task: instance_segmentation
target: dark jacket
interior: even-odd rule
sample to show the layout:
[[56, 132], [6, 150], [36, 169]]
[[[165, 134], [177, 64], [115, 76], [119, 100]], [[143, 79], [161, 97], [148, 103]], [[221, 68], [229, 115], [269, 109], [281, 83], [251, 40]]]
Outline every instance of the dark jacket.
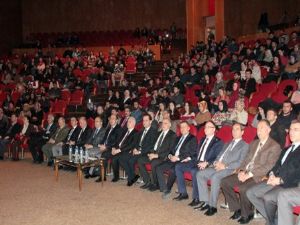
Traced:
[[[158, 154], [158, 158], [162, 160], [166, 160], [168, 155], [170, 154], [175, 147], [176, 139], [176, 135], [174, 131], [170, 130], [169, 130], [162, 142], [161, 146], [156, 149], [156, 152], [153, 151], [153, 152]], [[156, 138], [159, 138], [159, 134], [158, 137]], [[159, 139], [155, 140], [158, 141], [158, 140]], [[156, 145], [156, 142], [155, 143]]]
[[[119, 140], [117, 141], [115, 146], [114, 147], [121, 150], [121, 153], [133, 151], [132, 150], [135, 148], [137, 140], [137, 130], [133, 129], [130, 133], [124, 140], [123, 139], [126, 134], [128, 130], [124, 130], [120, 136]], [[121, 144], [122, 139], [123, 141], [122, 143]]]
[[[150, 127], [143, 139], [144, 140], [140, 143], [144, 130], [143, 128], [137, 135], [137, 139], [135, 148], [137, 149], [141, 149], [141, 153], [142, 155], [146, 155], [148, 153], [153, 150], [155, 144], [157, 139], [157, 132], [154, 128]], [[141, 147], [140, 145], [141, 143]]]
[[[224, 144], [218, 137], [214, 136], [207, 147], [207, 149], [205, 153], [204, 160], [210, 164], [212, 164], [215, 160], [222, 149]], [[197, 160], [199, 157], [200, 151], [204, 142], [206, 138], [207, 137], [203, 137], [200, 141], [200, 142], [197, 149]]]
[[77, 139], [75, 142], [75, 146], [76, 144], [77, 146], [81, 147], [85, 145], [92, 134], [92, 130], [88, 125], [81, 134], [80, 136], [80, 132]]
[[[103, 139], [101, 143], [102, 144], [106, 145], [106, 148], [109, 149], [110, 149], [116, 145], [122, 133], [122, 129], [121, 129], [120, 125], [117, 124], [113, 129], [111, 132], [110, 131], [111, 128], [110, 126], [107, 128]], [[108, 135], [109, 133], [109, 136]]]
[[[188, 135], [185, 139], [180, 148], [179, 152], [179, 156], [178, 156], [180, 161], [185, 159], [189, 157], [193, 160], [194, 159], [196, 158], [197, 154], [196, 150], [197, 146], [197, 140], [195, 136], [191, 134], [188, 134]], [[176, 147], [178, 144], [180, 140], [181, 136], [179, 137], [177, 137], [176, 144], [172, 151], [172, 155], [175, 155], [176, 151]]]

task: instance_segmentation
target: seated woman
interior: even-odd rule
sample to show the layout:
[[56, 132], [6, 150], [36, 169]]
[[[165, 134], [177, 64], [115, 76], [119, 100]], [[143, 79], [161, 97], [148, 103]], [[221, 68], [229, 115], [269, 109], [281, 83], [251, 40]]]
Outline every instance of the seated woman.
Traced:
[[174, 121], [180, 120], [180, 114], [177, 108], [176, 107], [175, 103], [172, 101], [169, 103], [170, 118], [173, 122]]
[[238, 99], [235, 104], [235, 108], [232, 111], [229, 118], [229, 123], [237, 122], [244, 125], [247, 125], [248, 117], [248, 112], [244, 109], [245, 107], [244, 100], [242, 99]]
[[228, 112], [228, 108], [227, 103], [225, 100], [221, 100], [218, 104], [218, 111], [213, 115], [212, 120], [219, 128], [222, 127], [224, 121], [225, 122], [230, 116], [230, 112]]
[[218, 106], [220, 101], [225, 101], [227, 104], [229, 101], [230, 100], [228, 95], [226, 95], [225, 89], [224, 87], [220, 87], [218, 93], [219, 91], [219, 94], [217, 98], [213, 101], [213, 108], [214, 112], [217, 112], [218, 110]]
[[280, 61], [278, 57], [276, 55], [273, 59], [273, 61], [270, 67], [269, 72], [267, 76], [264, 80], [265, 84], [266, 83], [273, 81], [277, 82], [281, 76], [281, 74], [283, 70], [283, 66], [282, 66]]
[[194, 125], [197, 126], [198, 129], [202, 126], [208, 121], [211, 119], [211, 114], [208, 110], [207, 102], [206, 101], [202, 101], [198, 103], [198, 108], [199, 112], [197, 113], [193, 122]]
[[23, 125], [20, 133], [16, 134], [11, 143], [12, 155], [12, 160], [16, 161], [19, 160], [19, 150], [24, 142], [26, 142], [30, 136], [34, 131], [34, 127], [33, 125], [29, 123], [29, 117], [25, 116], [23, 118]]
[[180, 119], [183, 120], [188, 120], [186, 121], [193, 120], [195, 118], [195, 114], [192, 109], [192, 105], [188, 102], [185, 102], [184, 105], [184, 107], [180, 116]]
[[115, 87], [116, 83], [115, 84], [116, 80], [120, 80], [120, 85], [124, 79], [124, 67], [120, 60], [117, 64], [115, 64], [114, 70], [111, 76], [112, 86]]
[[159, 108], [155, 116], [155, 119], [158, 123], [159, 124], [162, 122], [164, 113], [166, 111], [166, 107], [165, 104], [161, 103], [159, 103]]
[[235, 107], [235, 102], [239, 99], [240, 93], [240, 87], [239, 82], [235, 81], [237, 82], [234, 82], [232, 86], [232, 90], [228, 104], [228, 108], [231, 109]]
[[259, 103], [258, 107], [258, 111], [255, 116], [251, 124], [252, 126], [256, 128], [259, 121], [263, 119], [266, 119], [266, 115], [265, 111], [263, 107], [263, 103]]

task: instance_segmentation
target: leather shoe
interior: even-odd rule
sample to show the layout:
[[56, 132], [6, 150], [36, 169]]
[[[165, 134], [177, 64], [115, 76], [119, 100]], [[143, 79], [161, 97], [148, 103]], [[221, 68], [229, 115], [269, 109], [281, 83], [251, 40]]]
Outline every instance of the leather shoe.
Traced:
[[145, 184], [139, 187], [142, 189], [148, 189], [151, 184], [149, 183], [145, 183]]
[[254, 217], [254, 215], [250, 215], [247, 217], [242, 217], [237, 221], [241, 224], [248, 224]]
[[133, 185], [137, 180], [138, 180], [140, 176], [138, 175], [136, 175], [131, 181]]
[[117, 177], [115, 178], [114, 178], [110, 181], [115, 182], [119, 181], [119, 178]]
[[128, 181], [127, 184], [127, 186], [132, 186], [133, 184], [133, 182], [132, 181]]
[[149, 191], [153, 192], [159, 190], [159, 189], [156, 185], [152, 184], [151, 184], [148, 189]]
[[200, 205], [200, 203], [199, 199], [193, 199], [192, 202], [191, 201], [188, 205], [192, 207], [194, 207], [198, 205], [199, 203]]
[[171, 190], [165, 190], [163, 193], [162, 198], [164, 199], [168, 199], [171, 194]]
[[179, 201], [183, 200], [188, 199], [188, 195], [186, 194], [180, 194], [176, 197], [172, 199], [178, 201]]
[[203, 211], [208, 210], [210, 206], [209, 205], [205, 203], [201, 208], [200, 210]]
[[86, 174], [85, 177], [85, 179], [87, 179], [91, 178], [90, 174]]
[[208, 209], [204, 214], [207, 216], [213, 216], [216, 212], [217, 214], [217, 208], [213, 207], [209, 207]]
[[198, 206], [193, 209], [195, 210], [200, 210], [205, 203], [206, 202], [200, 201], [199, 200], [199, 205]]
[[241, 214], [241, 210], [238, 210], [234, 212], [234, 213], [230, 218], [230, 219], [235, 220], [240, 218]]

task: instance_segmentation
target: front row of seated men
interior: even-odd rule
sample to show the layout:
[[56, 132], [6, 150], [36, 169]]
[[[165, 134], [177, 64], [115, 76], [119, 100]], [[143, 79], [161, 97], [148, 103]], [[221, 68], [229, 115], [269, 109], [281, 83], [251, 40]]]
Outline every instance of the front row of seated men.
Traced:
[[[289, 131], [292, 145], [282, 150], [279, 144], [270, 137], [270, 123], [266, 120], [261, 120], [257, 127], [257, 138], [248, 145], [243, 139], [244, 126], [238, 123], [234, 124], [232, 128], [233, 139], [225, 145], [216, 135], [216, 125], [210, 121], [206, 122], [204, 129], [205, 135], [197, 146], [197, 138], [189, 133], [190, 128], [188, 122], [180, 122], [180, 128], [181, 136], [177, 137], [175, 133], [170, 129], [172, 123], [167, 118], [162, 121], [160, 133], [152, 125], [152, 117], [146, 113], [143, 117], [143, 129], [139, 132], [135, 130], [136, 120], [131, 116], [127, 122], [127, 128], [121, 128], [115, 115], [110, 115], [108, 128], [103, 128], [101, 118], [97, 117], [95, 121], [95, 126], [93, 130], [87, 126], [87, 121], [83, 117], [79, 119], [80, 127], [76, 137], [71, 137], [77, 128], [77, 118], [71, 118], [72, 129], [67, 129], [63, 117], [58, 120], [59, 127], [48, 141], [42, 148], [50, 163], [53, 156], [65, 154], [69, 146], [80, 146], [85, 148], [91, 155], [105, 158], [105, 170], [110, 159], [113, 170], [113, 177], [112, 182], [117, 182], [119, 178], [119, 166], [123, 167], [128, 176], [128, 186], [132, 185], [140, 178], [136, 173], [135, 165], [138, 164], [140, 174], [145, 184], [140, 188], [151, 191], [161, 190], [163, 199], [169, 198], [173, 184], [176, 180], [179, 193], [173, 200], [181, 201], [188, 198], [184, 176], [184, 172], [190, 172], [192, 176], [192, 201], [188, 204], [208, 216], [217, 214], [217, 200], [221, 188], [224, 194], [230, 210], [233, 214], [230, 219], [236, 220], [241, 224], [247, 224], [253, 219], [254, 211], [254, 206], [266, 220], [268, 224], [293, 224], [292, 206], [300, 204], [300, 188], [297, 187], [300, 180], [300, 121], [296, 120], [292, 122]], [[99, 176], [98, 168], [92, 168], [86, 172], [86, 178]], [[147, 164], [151, 165], [151, 177], [146, 168]], [[208, 180], [212, 191], [208, 191]], [[169, 173], [166, 181], [165, 172]], [[96, 181], [101, 181], [101, 176]]]

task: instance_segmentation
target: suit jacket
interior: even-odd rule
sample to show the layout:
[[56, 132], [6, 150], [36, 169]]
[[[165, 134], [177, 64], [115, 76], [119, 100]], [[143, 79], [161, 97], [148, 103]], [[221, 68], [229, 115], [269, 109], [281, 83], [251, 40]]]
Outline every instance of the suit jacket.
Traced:
[[276, 120], [274, 124], [271, 127], [270, 137], [276, 141], [281, 147], [283, 149], [285, 145], [286, 137], [286, 133], [284, 125], [282, 124], [277, 120]]
[[143, 139], [143, 140], [140, 147], [139, 145], [142, 137], [143, 133], [145, 129], [143, 129], [137, 133], [137, 139], [135, 148], [138, 149], [140, 148], [141, 149], [141, 153], [142, 155], [146, 155], [148, 153], [152, 150], [153, 150], [155, 144], [157, 139], [157, 132], [154, 128], [150, 127]]
[[[259, 182], [271, 169], [275, 164], [280, 154], [281, 150], [280, 145], [270, 137], [269, 137], [265, 144], [264, 144], [262, 148], [258, 153], [254, 161], [254, 166], [252, 170], [253, 178], [256, 182]], [[258, 140], [253, 140], [250, 145], [248, 153], [240, 168], [242, 170], [246, 170], [248, 163], [250, 163], [256, 151], [260, 141]]]
[[15, 124], [10, 126], [10, 127], [6, 132], [4, 136], [4, 137], [9, 136], [10, 139], [14, 138], [16, 135], [17, 134], [21, 132], [22, 128], [22, 127], [19, 123], [15, 123]]
[[[197, 157], [197, 140], [195, 136], [191, 134], [188, 134], [188, 135], [185, 139], [180, 148], [179, 152], [179, 156], [178, 156], [180, 161], [185, 159], [189, 157], [193, 160]], [[179, 137], [177, 137], [177, 138], [175, 146], [172, 151], [172, 155], [175, 155], [176, 151], [176, 147], [180, 140], [181, 136]]]
[[256, 82], [254, 78], [250, 78], [248, 81], [248, 83], [246, 80], [242, 80], [241, 83], [241, 88], [245, 90], [245, 96], [249, 98], [251, 94], [252, 93], [256, 91]]
[[[105, 144], [107, 149], [110, 149], [116, 145], [118, 140], [119, 140], [121, 135], [122, 135], [122, 128], [118, 124], [113, 128], [114, 129], [110, 132], [111, 127], [109, 126], [106, 130], [104, 137], [101, 143], [101, 144]], [[110, 133], [110, 135], [108, 137], [109, 131]]]
[[[29, 125], [24, 135], [24, 136], [29, 137], [35, 132], [35, 130], [33, 124], [29, 124]], [[20, 129], [20, 133], [22, 131], [23, 127]]]
[[44, 130], [42, 134], [43, 139], [48, 141], [53, 135], [57, 129], [57, 126], [54, 122], [50, 127], [48, 133], [47, 130], [48, 125], [49, 124], [45, 125]]
[[[173, 131], [171, 130], [170, 129], [164, 138], [162, 142], [161, 146], [156, 149], [156, 152], [153, 151], [153, 152], [158, 154], [158, 158], [162, 160], [166, 160], [168, 155], [170, 154], [175, 147], [176, 139], [176, 133]], [[159, 139], [159, 134], [158, 137]], [[156, 141], [158, 141], [157, 139]]]
[[[227, 169], [233, 169], [233, 170], [239, 167], [245, 158], [247, 153], [248, 153], [249, 147], [249, 146], [245, 141], [241, 139], [238, 143], [236, 143], [233, 149], [227, 151], [226, 153], [226, 157], [223, 157], [222, 162], [226, 165]], [[222, 156], [229, 146], [231, 142], [228, 143], [224, 145], [222, 150], [219, 154], [216, 160], [217, 161], [219, 161]]]
[[78, 134], [78, 137], [76, 141], [75, 140], [75, 145], [79, 146], [81, 147], [85, 145], [92, 134], [92, 130], [88, 125], [81, 134], [80, 137]]
[[281, 153], [279, 157], [279, 158], [274, 166], [271, 170], [274, 174], [275, 176], [280, 177], [283, 181], [282, 187], [286, 188], [297, 187], [299, 182], [300, 182], [300, 146], [298, 146], [294, 151], [289, 153], [289, 154], [282, 165], [281, 166], [281, 161], [284, 156], [286, 152], [289, 148], [285, 148]]
[[97, 134], [94, 137], [94, 134], [96, 130], [96, 128], [94, 128], [92, 134], [87, 142], [87, 144], [93, 145], [93, 147], [97, 147], [100, 144], [104, 137], [106, 130], [104, 127], [101, 127]]
[[[224, 144], [218, 137], [214, 136], [207, 147], [207, 149], [205, 153], [204, 160], [210, 164], [212, 164], [215, 160], [222, 149]], [[195, 159], [198, 159], [202, 145], [203, 145], [206, 138], [207, 137], [203, 137], [200, 141], [200, 142], [197, 149], [197, 158]]]
[[[72, 130], [75, 128], [71, 128], [68, 133], [64, 141], [65, 143], [69, 141], [76, 141], [81, 130], [82, 129], [78, 126], [77, 125], [74, 131]], [[71, 133], [71, 135], [69, 138], [69, 134]]]
[[[127, 137], [126, 137], [122, 143], [120, 142], [122, 141], [128, 130], [124, 130], [120, 136], [119, 140], [116, 143], [115, 148], [119, 148], [121, 151], [122, 152], [129, 152], [135, 148], [137, 140], [137, 132], [134, 128]], [[121, 143], [121, 146], [119, 146], [120, 144]]]
[[63, 142], [67, 136], [69, 132], [70, 128], [67, 126], [62, 127], [64, 128], [58, 128], [54, 134], [51, 138], [55, 140], [55, 143]]

